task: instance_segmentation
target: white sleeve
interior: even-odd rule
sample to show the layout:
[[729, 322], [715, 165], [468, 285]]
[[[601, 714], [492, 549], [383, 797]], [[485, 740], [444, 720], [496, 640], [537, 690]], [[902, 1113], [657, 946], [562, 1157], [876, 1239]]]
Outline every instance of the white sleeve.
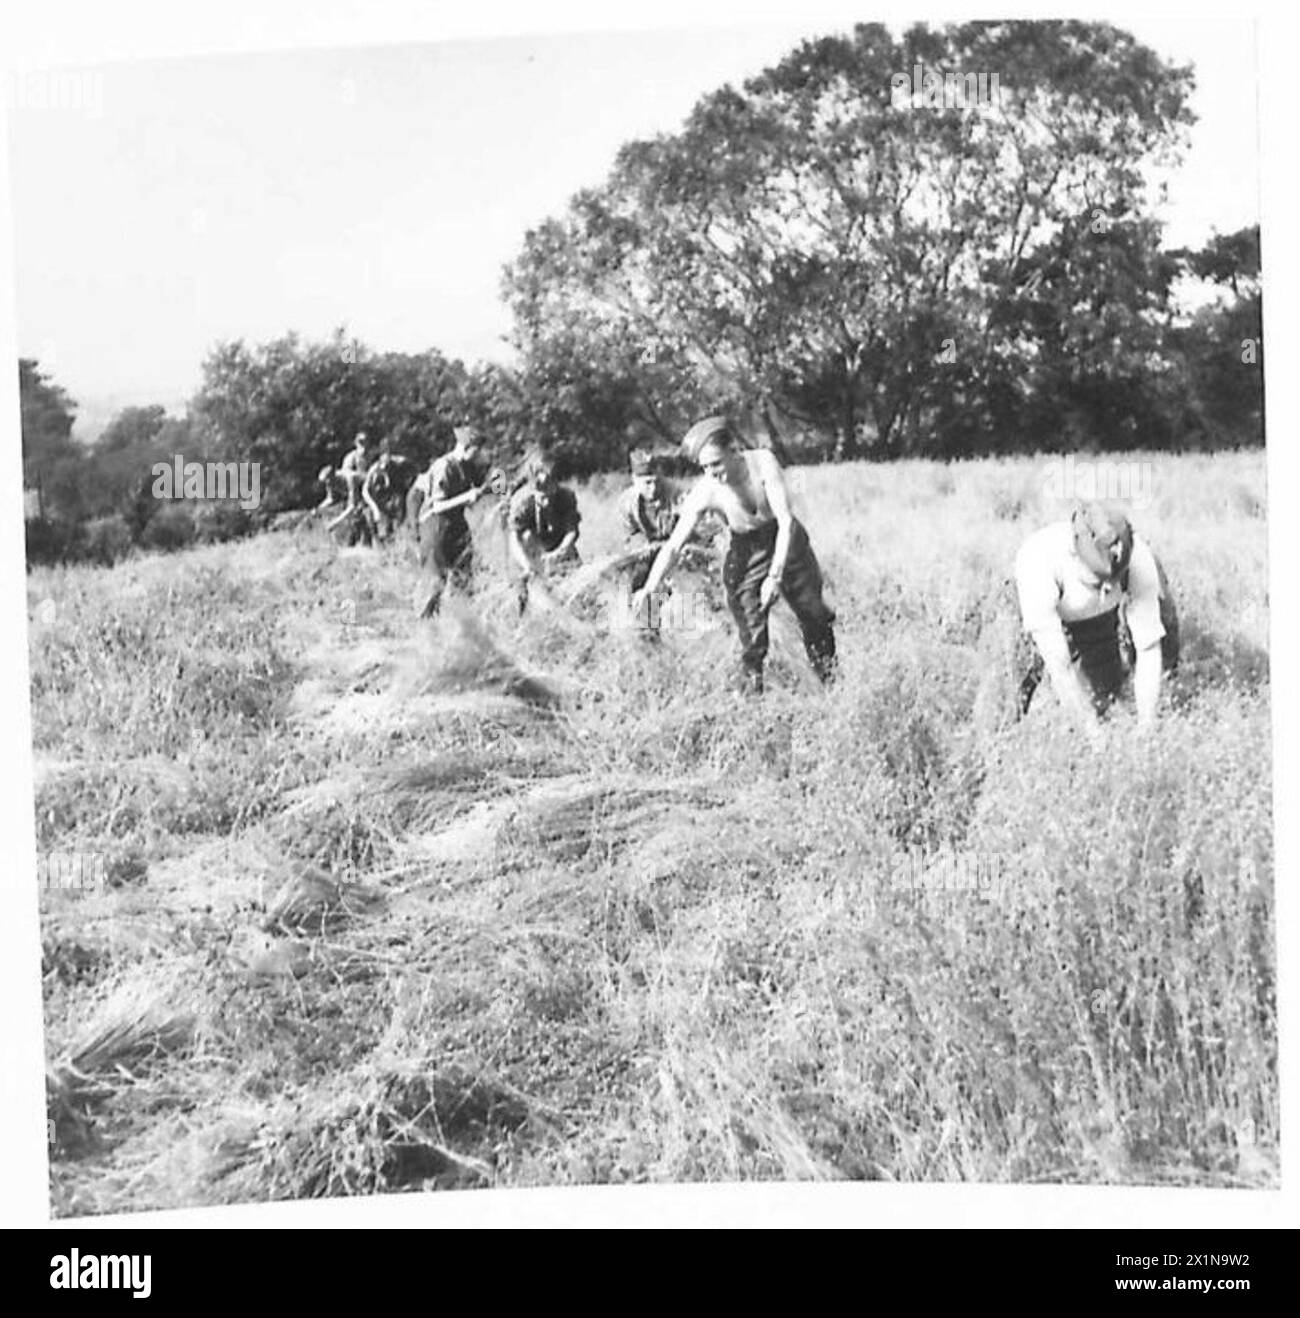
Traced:
[[1064, 635], [1058, 608], [1060, 591], [1051, 561], [1041, 551], [1041, 547], [1032, 539], [1023, 544], [1015, 559], [1015, 578], [1023, 628], [1037, 640], [1043, 632], [1053, 636]]
[[1135, 647], [1139, 650], [1146, 650], [1159, 643], [1165, 635], [1165, 629], [1161, 620], [1159, 597], [1159, 573], [1153, 553], [1144, 541], [1135, 538], [1128, 571], [1128, 589], [1125, 615]]

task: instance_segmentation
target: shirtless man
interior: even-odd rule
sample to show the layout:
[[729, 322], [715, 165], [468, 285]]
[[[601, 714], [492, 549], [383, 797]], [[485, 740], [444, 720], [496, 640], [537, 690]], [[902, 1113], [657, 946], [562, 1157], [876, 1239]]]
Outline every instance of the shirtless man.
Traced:
[[685, 497], [677, 525], [656, 558], [643, 587], [632, 597], [633, 616], [641, 616], [705, 512], [720, 513], [730, 530], [722, 581], [740, 639], [742, 675], [747, 689], [757, 694], [763, 689], [763, 667], [768, 648], [768, 614], [779, 593], [784, 596], [798, 620], [808, 658], [823, 684], [833, 679], [836, 665], [835, 614], [825, 603], [820, 569], [803, 525], [793, 516], [781, 467], [771, 451], [741, 449], [727, 420], [714, 416], [695, 424], [682, 439], [682, 453], [703, 468], [705, 475]]
[[1078, 506], [1069, 520], [1044, 527], [1024, 541], [1015, 559], [1015, 579], [1024, 631], [1031, 637], [1037, 654], [1021, 683], [1020, 704], [1025, 711], [1045, 670], [1061, 705], [1088, 733], [1096, 735], [1098, 722], [1121, 691], [1131, 666], [1139, 729], [1150, 728], [1155, 718], [1165, 672], [1177, 668], [1179, 644], [1177, 616], [1163, 571], [1148, 543], [1134, 533], [1124, 511], [1102, 502]]
[[349, 510], [362, 506], [362, 490], [366, 476], [377, 457], [376, 449], [365, 431], [358, 431], [355, 437], [354, 446], [342, 459], [339, 469], [339, 474], [347, 485], [347, 503]]

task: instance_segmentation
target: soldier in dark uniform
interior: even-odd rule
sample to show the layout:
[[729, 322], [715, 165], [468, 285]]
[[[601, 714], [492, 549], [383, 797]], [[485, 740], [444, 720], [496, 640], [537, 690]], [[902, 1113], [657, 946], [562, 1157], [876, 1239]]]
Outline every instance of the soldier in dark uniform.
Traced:
[[580, 516], [576, 497], [571, 489], [558, 483], [554, 461], [547, 454], [537, 453], [528, 462], [528, 481], [511, 498], [508, 518], [511, 556], [519, 572], [519, 610], [522, 615], [527, 606], [530, 582], [539, 576], [543, 578], [567, 572], [580, 562], [576, 547], [580, 525]]
[[430, 618], [438, 612], [443, 592], [449, 583], [462, 590], [468, 589], [473, 565], [472, 541], [465, 512], [489, 491], [490, 481], [478, 464], [484, 444], [476, 427], [462, 425], [454, 430], [455, 445], [451, 451], [435, 459], [414, 483], [408, 496], [408, 516], [416, 531], [420, 552], [421, 580], [417, 608], [420, 618]]

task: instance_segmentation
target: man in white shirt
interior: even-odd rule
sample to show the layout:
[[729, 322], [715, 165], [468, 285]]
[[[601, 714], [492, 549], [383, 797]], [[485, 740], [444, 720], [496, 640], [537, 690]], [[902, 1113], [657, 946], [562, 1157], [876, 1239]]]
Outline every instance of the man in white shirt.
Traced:
[[1060, 702], [1075, 720], [1090, 731], [1119, 695], [1131, 667], [1139, 728], [1149, 728], [1154, 722], [1165, 672], [1175, 670], [1178, 660], [1178, 623], [1164, 573], [1148, 543], [1135, 535], [1124, 511], [1100, 502], [1078, 506], [1068, 522], [1054, 523], [1034, 533], [1022, 545], [1015, 559], [1015, 580], [1024, 631], [1032, 638], [1037, 654], [1021, 685], [1021, 709], [1026, 709], [1045, 670]]

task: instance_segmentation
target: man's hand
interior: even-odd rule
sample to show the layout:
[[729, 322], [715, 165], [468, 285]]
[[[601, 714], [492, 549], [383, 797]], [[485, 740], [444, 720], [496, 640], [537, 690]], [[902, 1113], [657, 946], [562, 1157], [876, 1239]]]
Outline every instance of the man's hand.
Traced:
[[759, 598], [760, 607], [765, 611], [772, 607], [780, 591], [780, 582], [778, 578], [769, 575], [760, 587]]

